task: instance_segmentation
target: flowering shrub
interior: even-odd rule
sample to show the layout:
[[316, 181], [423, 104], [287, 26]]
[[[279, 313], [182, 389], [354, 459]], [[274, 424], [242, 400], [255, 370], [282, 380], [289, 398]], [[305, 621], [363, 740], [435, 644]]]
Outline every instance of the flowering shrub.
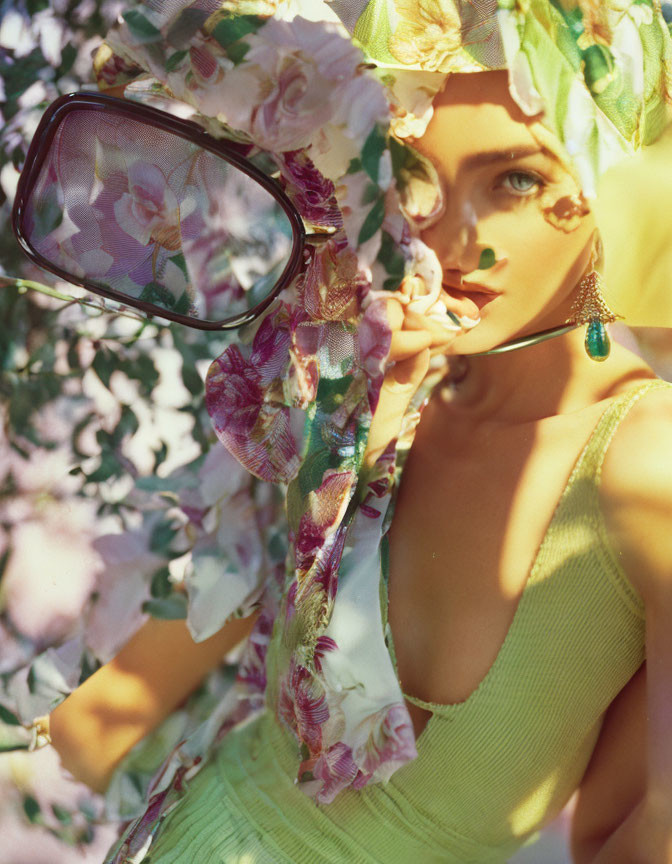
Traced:
[[[254, 493], [257, 518], [275, 513], [269, 490], [253, 491], [248, 476], [223, 448], [209, 449], [215, 439], [204, 405], [203, 377], [208, 364], [228, 344], [221, 335], [143, 321], [124, 310], [112, 315], [89, 303], [83, 291], [57, 282], [25, 260], [10, 230], [10, 213], [18, 175], [31, 136], [45, 107], [54, 99], [92, 80], [92, 54], [124, 5], [116, 0], [83, 0], [79, 2], [29, 0], [0, 4], [0, 274], [0, 384], [3, 437], [0, 449], [0, 796], [2, 803], [3, 864], [68, 864], [75, 861], [100, 862], [113, 839], [117, 826], [101, 824], [102, 800], [64, 775], [52, 750], [23, 754], [32, 737], [25, 727], [116, 652], [142, 621], [142, 612], [161, 617], [185, 617], [185, 599], [178, 583], [188, 581], [199, 625], [214, 632], [224, 622], [212, 619], [207, 565], [213, 558], [233, 573], [255, 573], [261, 562], [244, 516]], [[155, 234], [171, 216], [166, 196], [155, 206], [161, 190], [149, 168], [117, 203], [119, 225], [137, 236], [140, 226]], [[172, 735], [203, 718], [231, 684], [231, 676], [218, 670], [173, 722]], [[251, 681], [261, 674], [252, 651], [243, 670]], [[44, 282], [40, 291], [27, 290], [12, 279], [20, 276], [24, 286]], [[249, 593], [249, 585], [240, 577], [240, 600]]]

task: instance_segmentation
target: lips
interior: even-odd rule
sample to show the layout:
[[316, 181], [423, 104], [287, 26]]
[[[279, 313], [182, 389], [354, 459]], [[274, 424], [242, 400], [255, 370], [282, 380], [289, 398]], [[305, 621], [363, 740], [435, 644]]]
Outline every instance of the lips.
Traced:
[[499, 294], [481, 285], [463, 282], [460, 287], [444, 284], [444, 289], [456, 303], [448, 307], [460, 317], [465, 317], [476, 319], [480, 317], [482, 308], [495, 299]]

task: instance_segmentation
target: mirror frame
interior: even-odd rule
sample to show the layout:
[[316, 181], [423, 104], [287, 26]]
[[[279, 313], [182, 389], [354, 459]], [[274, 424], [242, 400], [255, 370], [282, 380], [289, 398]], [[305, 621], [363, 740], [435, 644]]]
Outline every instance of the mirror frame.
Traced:
[[[307, 236], [302, 219], [294, 205], [276, 181], [265, 174], [247, 159], [245, 154], [250, 151], [251, 145], [216, 139], [194, 122], [175, 117], [154, 107], [98, 92], [86, 91], [64, 95], [52, 103], [45, 112], [32, 139], [18, 184], [12, 214], [12, 229], [24, 252], [35, 264], [68, 282], [124, 305], [139, 309], [149, 317], [159, 317], [198, 329], [211, 331], [234, 329], [255, 320], [291, 282], [303, 270], [303, 253]], [[122, 116], [176, 135], [223, 159], [265, 188], [282, 207], [290, 222], [293, 233], [293, 247], [284, 270], [269, 296], [251, 309], [220, 321], [209, 321], [176, 313], [149, 302], [130, 297], [117, 291], [92, 284], [89, 280], [76, 278], [41, 255], [29, 242], [25, 229], [26, 209], [47, 152], [60, 125], [70, 112], [83, 110], [114, 112]]]

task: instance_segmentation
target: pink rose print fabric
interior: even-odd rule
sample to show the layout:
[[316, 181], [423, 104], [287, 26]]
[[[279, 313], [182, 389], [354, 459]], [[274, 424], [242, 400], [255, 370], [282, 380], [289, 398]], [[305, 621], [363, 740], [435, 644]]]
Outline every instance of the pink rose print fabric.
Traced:
[[[380, 546], [397, 468], [394, 442], [368, 472], [362, 466], [371, 419], [377, 405], [392, 337], [383, 300], [410, 276], [421, 286], [418, 312], [436, 316], [441, 267], [416, 264], [414, 242], [400, 210], [400, 191], [404, 182], [404, 145], [390, 137], [392, 110], [385, 87], [371, 71], [341, 25], [312, 21], [286, 10], [286, 20], [274, 17], [205, 12], [201, 3], [183, 4], [182, 11], [140, 7], [158, 36], [143, 41], [122, 25], [107, 41], [124, 64], [141, 67], [145, 73], [126, 88], [126, 96], [158, 104], [167, 99], [215, 136], [235, 139], [274, 176], [302, 216], [308, 232], [322, 237], [307, 245], [303, 272], [252, 325], [211, 364], [206, 381], [206, 402], [218, 439], [250, 475], [283, 490], [284, 513], [264, 534], [269, 549], [279, 524], [288, 548], [282, 575], [251, 586], [242, 608], [255, 603], [263, 609], [239, 667], [236, 699], [220, 707], [218, 728], [196, 734], [181, 745], [151, 786], [151, 808], [132, 824], [108, 864], [120, 864], [131, 850], [148, 849], [159, 819], [179, 797], [185, 764], [191, 776], [207, 753], [207, 746], [252, 712], [267, 709], [296, 737], [297, 783], [316, 802], [327, 805], [345, 788], [386, 781], [400, 766], [417, 755], [412, 725], [385, 641], [380, 602]], [[187, 202], [150, 167], [137, 166], [116, 202], [122, 227], [138, 220], [140, 236], [160, 245], [157, 261], [169, 258], [176, 206], [187, 212]], [[197, 626], [191, 595], [188, 621], [198, 639], [233, 612], [224, 581], [202, 577], [201, 596], [215, 612]], [[202, 287], [208, 283], [198, 264], [218, 242], [208, 221], [201, 230], [189, 235], [190, 266]], [[241, 192], [222, 205], [234, 225], [248, 203]], [[264, 256], [281, 255], [280, 236], [270, 238]], [[180, 21], [189, 35], [179, 42]]]

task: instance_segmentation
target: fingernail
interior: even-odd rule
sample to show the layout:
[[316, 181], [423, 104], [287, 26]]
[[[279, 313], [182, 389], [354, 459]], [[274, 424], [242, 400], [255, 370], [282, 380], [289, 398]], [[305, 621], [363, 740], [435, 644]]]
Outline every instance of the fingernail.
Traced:
[[459, 319], [462, 327], [467, 330], [472, 329], [478, 324], [479, 324], [481, 319], [474, 319], [464, 316]]

